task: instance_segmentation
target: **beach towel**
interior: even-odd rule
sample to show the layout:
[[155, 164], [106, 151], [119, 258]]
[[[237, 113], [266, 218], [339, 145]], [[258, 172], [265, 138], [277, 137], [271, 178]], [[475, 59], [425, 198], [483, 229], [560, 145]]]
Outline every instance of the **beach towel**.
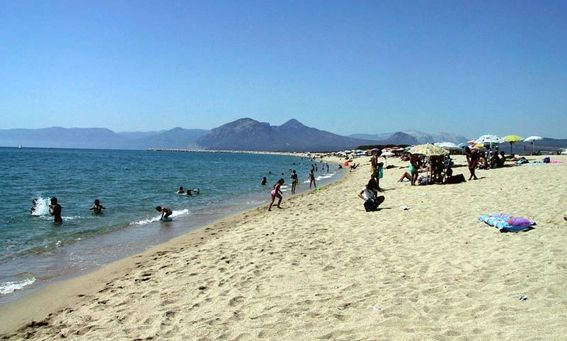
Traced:
[[536, 222], [524, 217], [516, 217], [506, 214], [501, 213], [499, 214], [481, 215], [480, 220], [491, 226], [495, 227], [501, 232], [516, 232], [528, 230], [532, 228], [536, 223]]

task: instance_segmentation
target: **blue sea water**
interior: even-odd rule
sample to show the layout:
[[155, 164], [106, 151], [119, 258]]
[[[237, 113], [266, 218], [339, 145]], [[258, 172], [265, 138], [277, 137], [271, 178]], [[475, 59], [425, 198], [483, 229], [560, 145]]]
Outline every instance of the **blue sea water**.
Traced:
[[[32, 288], [55, 279], [64, 278], [143, 250], [150, 246], [163, 242], [224, 216], [249, 208], [268, 203], [271, 186], [282, 176], [290, 184], [290, 169], [296, 169], [301, 181], [300, 190], [305, 190], [308, 171], [314, 162], [305, 158], [276, 155], [228, 153], [130, 151], [108, 150], [40, 149], [0, 148], [0, 185], [2, 196], [0, 203], [0, 302], [5, 302], [24, 288]], [[63, 224], [56, 225], [48, 212], [48, 199], [55, 195], [62, 207]], [[334, 179], [336, 165], [330, 165], [330, 174], [322, 164], [318, 163], [318, 180], [323, 184]], [[174, 211], [172, 223], [159, 223], [159, 213], [154, 209], [158, 205], [170, 207]], [[200, 194], [192, 196], [176, 195], [178, 186], [200, 189]], [[106, 208], [103, 214], [95, 215], [89, 209], [97, 198]], [[31, 213], [32, 199], [38, 199], [39, 206]], [[268, 186], [260, 186], [262, 176], [268, 177]], [[284, 191], [289, 191], [289, 187], [284, 186]]]

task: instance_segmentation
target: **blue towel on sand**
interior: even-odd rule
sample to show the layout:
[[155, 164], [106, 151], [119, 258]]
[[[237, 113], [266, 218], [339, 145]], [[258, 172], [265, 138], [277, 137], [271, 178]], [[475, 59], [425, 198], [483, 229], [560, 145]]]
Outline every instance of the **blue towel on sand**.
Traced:
[[490, 215], [481, 215], [480, 220], [491, 226], [495, 227], [501, 232], [517, 232], [532, 229], [533, 226], [536, 225], [535, 221], [530, 220], [526, 218], [514, 217], [508, 214], [492, 214]]

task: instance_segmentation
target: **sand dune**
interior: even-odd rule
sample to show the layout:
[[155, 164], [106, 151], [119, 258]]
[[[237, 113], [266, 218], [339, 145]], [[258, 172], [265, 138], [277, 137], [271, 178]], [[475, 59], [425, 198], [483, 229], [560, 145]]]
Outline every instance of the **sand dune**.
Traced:
[[[567, 222], [562, 219], [567, 213], [567, 157], [552, 157], [563, 160], [562, 164], [514, 167], [478, 172], [479, 180], [456, 185], [411, 186], [397, 181], [403, 170], [399, 168], [387, 169], [381, 184], [385, 189], [386, 200], [379, 212], [365, 213], [357, 194], [368, 179], [369, 167], [366, 163], [341, 181], [317, 191], [284, 200], [282, 209], [269, 212], [263, 207], [234, 216], [125, 260], [111, 264], [92, 274], [54, 285], [0, 310], [0, 331], [5, 338], [51, 339], [57, 337], [92, 339], [155, 339], [168, 338], [199, 340], [246, 340], [250, 339], [291, 340], [322, 339], [345, 340], [406, 339], [563, 339], [567, 333]], [[534, 230], [522, 233], [501, 233], [477, 220], [481, 213], [505, 212], [535, 219], [538, 225]], [[388, 164], [405, 165], [398, 160], [388, 159]], [[455, 173], [468, 172], [464, 167], [455, 169]]]

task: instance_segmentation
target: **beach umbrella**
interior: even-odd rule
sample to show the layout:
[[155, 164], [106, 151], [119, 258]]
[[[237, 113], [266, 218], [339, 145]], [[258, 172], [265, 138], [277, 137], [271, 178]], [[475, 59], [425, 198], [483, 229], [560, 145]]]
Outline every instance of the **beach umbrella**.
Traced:
[[534, 152], [534, 142], [538, 140], [542, 140], [543, 138], [544, 137], [536, 136], [530, 136], [526, 138], [525, 137], [524, 142], [528, 142], [532, 144], [532, 155]]
[[427, 156], [440, 155], [450, 154], [449, 153], [446, 149], [436, 146], [432, 144], [423, 144], [421, 145], [417, 145], [412, 147], [409, 151], [412, 154], [419, 154]]
[[475, 142], [477, 143], [475, 144], [486, 144], [501, 143], [506, 142], [500, 137], [495, 135], [489, 134], [485, 135], [483, 135], [478, 138]]
[[506, 142], [510, 143], [511, 149], [510, 155], [511, 153], [512, 155], [512, 145], [515, 143], [523, 141], [523, 137], [522, 137], [518, 135], [508, 135], [503, 138], [503, 140]]
[[435, 145], [442, 148], [449, 150], [457, 150], [461, 148], [453, 142], [440, 142], [438, 143], [434, 143], [434, 145]]

